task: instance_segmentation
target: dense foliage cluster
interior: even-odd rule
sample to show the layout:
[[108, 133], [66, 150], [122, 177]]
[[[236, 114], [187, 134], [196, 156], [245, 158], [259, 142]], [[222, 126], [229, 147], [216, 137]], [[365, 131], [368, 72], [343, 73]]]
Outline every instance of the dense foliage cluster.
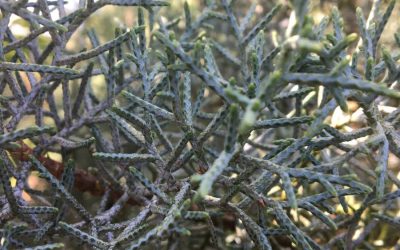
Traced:
[[[188, 3], [182, 5], [182, 17], [170, 20], [158, 14], [169, 6], [168, 0], [81, 0], [79, 9], [66, 15], [63, 1], [0, 0], [1, 17], [0, 24], [0, 120], [2, 131], [0, 135], [1, 227], [1, 249], [54, 249], [58, 248], [123, 249], [336, 249], [375, 249], [376, 240], [383, 240], [384, 247], [394, 247], [400, 235], [382, 239], [377, 230], [387, 227], [400, 227], [399, 209], [400, 185], [397, 166], [389, 168], [389, 157], [400, 157], [399, 58], [378, 42], [397, 2], [374, 1], [369, 16], [357, 9], [358, 34], [345, 34], [343, 18], [337, 8], [330, 15], [317, 22], [309, 14], [308, 0], [288, 1], [282, 4], [266, 1], [264, 15], [255, 21], [256, 3], [241, 17], [236, 11], [239, 0], [204, 0], [204, 10], [194, 16]], [[137, 9], [137, 26], [115, 29], [115, 38], [102, 44], [94, 29], [86, 32], [93, 47], [79, 52], [65, 49], [72, 35], [94, 12], [107, 5], [132, 6]], [[362, 111], [361, 118], [352, 122], [352, 126], [332, 126], [333, 112], [352, 113], [357, 109]], [[9, 24], [13, 14], [29, 22], [29, 34], [21, 38], [16, 38]], [[80, 166], [76, 151], [90, 151], [90, 169]], [[94, 90], [93, 82], [101, 76], [105, 84], [103, 97]], [[46, 189], [34, 189], [29, 180], [34, 177], [49, 184]], [[52, 41], [43, 48], [37, 40], [47, 33]], [[62, 155], [62, 163], [49, 157], [51, 151]], [[400, 44], [400, 33], [393, 36], [398, 50]], [[30, 116], [35, 124], [25, 126], [24, 119]], [[57, 91], [61, 93], [62, 107], [57, 106]], [[60, 19], [52, 20], [52, 11], [59, 12]], [[393, 107], [388, 113], [380, 106]]]

